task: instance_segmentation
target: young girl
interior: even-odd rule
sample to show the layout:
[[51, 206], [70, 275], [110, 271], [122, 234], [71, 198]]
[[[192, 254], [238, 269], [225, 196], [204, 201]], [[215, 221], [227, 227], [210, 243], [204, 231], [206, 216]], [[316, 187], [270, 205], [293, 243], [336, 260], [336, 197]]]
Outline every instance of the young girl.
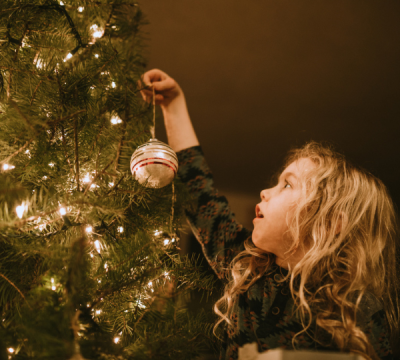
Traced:
[[148, 103], [152, 102], [152, 86], [155, 90], [156, 103], [162, 107], [169, 145], [177, 152], [179, 163], [179, 175], [198, 200], [197, 210], [187, 213], [187, 218], [211, 266], [226, 284], [224, 296], [215, 304], [215, 311], [220, 317], [218, 324], [225, 323], [221, 359], [237, 359], [239, 346], [256, 341], [260, 352], [275, 348], [339, 351], [359, 353], [367, 359], [394, 359], [392, 349], [398, 338], [399, 310], [396, 265], [397, 219], [393, 204], [386, 188], [381, 181], [368, 172], [349, 163], [344, 157], [327, 147], [315, 142], [311, 142], [289, 153], [278, 181], [272, 188], [261, 191], [261, 201], [255, 208], [254, 228], [251, 233], [235, 221], [226, 201], [213, 187], [213, 179], [190, 120], [183, 92], [177, 83], [165, 73], [155, 68], [142, 75], [141, 94]]

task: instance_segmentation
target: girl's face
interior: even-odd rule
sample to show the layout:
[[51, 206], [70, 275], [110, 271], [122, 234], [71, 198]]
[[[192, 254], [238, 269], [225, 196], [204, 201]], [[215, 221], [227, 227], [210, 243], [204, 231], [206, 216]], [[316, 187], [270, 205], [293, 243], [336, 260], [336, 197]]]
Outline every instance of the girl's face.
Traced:
[[288, 231], [288, 224], [292, 218], [296, 203], [300, 200], [303, 195], [303, 184], [302, 180], [307, 172], [315, 168], [315, 164], [308, 158], [301, 158], [288, 166], [280, 176], [279, 182], [275, 187], [261, 191], [261, 201], [256, 207], [256, 218], [253, 220], [254, 228], [252, 236], [253, 243], [259, 248], [276, 255], [276, 264], [287, 269], [289, 262], [292, 267], [304, 256], [304, 251], [299, 248], [295, 253], [288, 258], [289, 254], [285, 254], [293, 242]]

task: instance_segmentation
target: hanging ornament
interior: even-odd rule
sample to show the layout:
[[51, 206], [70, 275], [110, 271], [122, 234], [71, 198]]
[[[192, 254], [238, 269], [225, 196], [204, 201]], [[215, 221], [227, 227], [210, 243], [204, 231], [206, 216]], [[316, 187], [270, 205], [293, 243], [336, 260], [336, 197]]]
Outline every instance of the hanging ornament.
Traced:
[[178, 168], [178, 160], [174, 151], [166, 144], [153, 138], [146, 143], [138, 147], [132, 156], [130, 164], [132, 173], [141, 185], [147, 181], [146, 187], [161, 188], [171, 183], [176, 175]]
[[178, 168], [178, 159], [176, 154], [171, 147], [155, 138], [155, 91], [153, 86], [153, 126], [151, 130], [152, 134], [152, 138], [146, 143], [138, 147], [132, 155], [130, 163], [131, 171], [133, 175], [140, 184], [146, 184], [147, 187], [157, 188], [161, 188], [171, 183], [176, 175]]

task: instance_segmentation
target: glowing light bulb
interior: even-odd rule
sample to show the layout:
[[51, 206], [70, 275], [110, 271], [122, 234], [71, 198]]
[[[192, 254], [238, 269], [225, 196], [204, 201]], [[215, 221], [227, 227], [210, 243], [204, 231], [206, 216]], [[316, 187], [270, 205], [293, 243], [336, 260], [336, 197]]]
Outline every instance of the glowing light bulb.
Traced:
[[90, 180], [90, 175], [88, 172], [82, 180], [84, 183], [89, 183], [91, 179]]
[[99, 240], [97, 240], [94, 242], [95, 246], [95, 247], [98, 253], [100, 253], [101, 249], [101, 245]]
[[87, 226], [85, 229], [86, 232], [88, 233], [92, 233], [93, 229], [92, 226]]
[[52, 290], [55, 291], [56, 290], [56, 286], [54, 285], [52, 285]]
[[113, 187], [114, 185], [113, 181], [112, 183], [111, 181], [109, 184], [110, 187]]
[[153, 285], [152, 281], [149, 281], [148, 286], [152, 287], [151, 286]]
[[68, 54], [64, 60], [63, 61], [65, 62], [71, 58], [72, 58], [73, 55], [70, 53], [68, 53]]
[[62, 207], [59, 209], [60, 216], [61, 214], [62, 216], [66, 215], [67, 211], [66, 212], [66, 208]]
[[164, 239], [164, 244], [165, 246], [169, 244], [170, 240], [168, 239]]
[[175, 238], [172, 238], [171, 242], [175, 242]]
[[99, 38], [103, 36], [104, 30], [100, 29], [95, 23], [94, 25], [92, 25], [90, 29], [91, 29], [95, 32], [93, 32], [93, 37], [95, 38]]
[[5, 171], [10, 170], [15, 168], [15, 166], [8, 164], [3, 164], [2, 169]]
[[95, 311], [96, 315], [100, 315], [102, 311], [103, 310], [97, 310]]
[[14, 348], [10, 348], [12, 347], [8, 348], [7, 347], [7, 351], [11, 354], [13, 354], [15, 352]]
[[114, 88], [116, 87], [116, 83], [114, 82], [111, 83], [113, 89]]
[[43, 176], [42, 178], [43, 180], [47, 180], [48, 177], [47, 176]]
[[62, 6], [64, 6], [64, 2], [62, 1], [61, 1], [58, 3]]
[[154, 233], [155, 236], [158, 236], [161, 232], [159, 230], [155, 230]]
[[52, 163], [47, 164], [51, 167], [55, 167], [53, 166], [56, 164]]
[[25, 203], [24, 201], [21, 205], [16, 207], [17, 216], [21, 219], [22, 218], [25, 211], [27, 211], [28, 207]]
[[122, 119], [117, 116], [115, 116], [115, 115], [111, 117], [111, 123], [115, 125], [116, 124], [122, 123]]
[[95, 54], [95, 57], [98, 58], [99, 58], [99, 54]]
[[80, 6], [79, 8], [78, 6], [78, 11], [81, 12], [83, 12], [84, 8], [85, 7]]
[[118, 228], [118, 232], [121, 233], [123, 233], [124, 229], [122, 226], [119, 226]]
[[120, 339], [119, 337], [115, 337], [114, 339], [114, 343], [117, 344], [119, 343]]
[[104, 265], [105, 270], [106, 269], [108, 269], [108, 264], [106, 262]]
[[93, 258], [94, 257], [93, 253], [90, 253], [91, 258]]

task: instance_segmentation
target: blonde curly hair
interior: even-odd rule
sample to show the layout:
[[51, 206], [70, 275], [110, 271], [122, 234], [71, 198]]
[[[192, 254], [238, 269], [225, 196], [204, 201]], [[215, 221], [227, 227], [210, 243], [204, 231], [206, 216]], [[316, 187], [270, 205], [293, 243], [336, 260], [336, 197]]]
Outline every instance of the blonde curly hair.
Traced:
[[[310, 158], [316, 166], [314, 170], [310, 171], [304, 181], [304, 195], [299, 202], [292, 219], [288, 223], [288, 230], [294, 242], [288, 252], [288, 257], [301, 246], [307, 254], [290, 270], [285, 280], [290, 279], [290, 289], [294, 301], [296, 314], [303, 326], [303, 330], [295, 335], [292, 341], [294, 348], [296, 337], [310, 328], [312, 321], [327, 332], [340, 350], [358, 353], [368, 359], [379, 359], [365, 334], [361, 329], [357, 317], [361, 315], [359, 308], [360, 302], [376, 298], [382, 305], [386, 314], [392, 339], [398, 339], [399, 315], [399, 288], [396, 261], [396, 244], [398, 240], [398, 217], [387, 189], [381, 180], [362, 168], [353, 165], [329, 145], [311, 141], [302, 147], [290, 150], [286, 158], [282, 170], [292, 163], [303, 158]], [[275, 262], [275, 255], [256, 248], [249, 238], [245, 243], [245, 250], [235, 257], [230, 265], [231, 280], [225, 289], [223, 297], [216, 302], [214, 309], [220, 318], [213, 331], [225, 320], [229, 326], [235, 299], [272, 268]]]

